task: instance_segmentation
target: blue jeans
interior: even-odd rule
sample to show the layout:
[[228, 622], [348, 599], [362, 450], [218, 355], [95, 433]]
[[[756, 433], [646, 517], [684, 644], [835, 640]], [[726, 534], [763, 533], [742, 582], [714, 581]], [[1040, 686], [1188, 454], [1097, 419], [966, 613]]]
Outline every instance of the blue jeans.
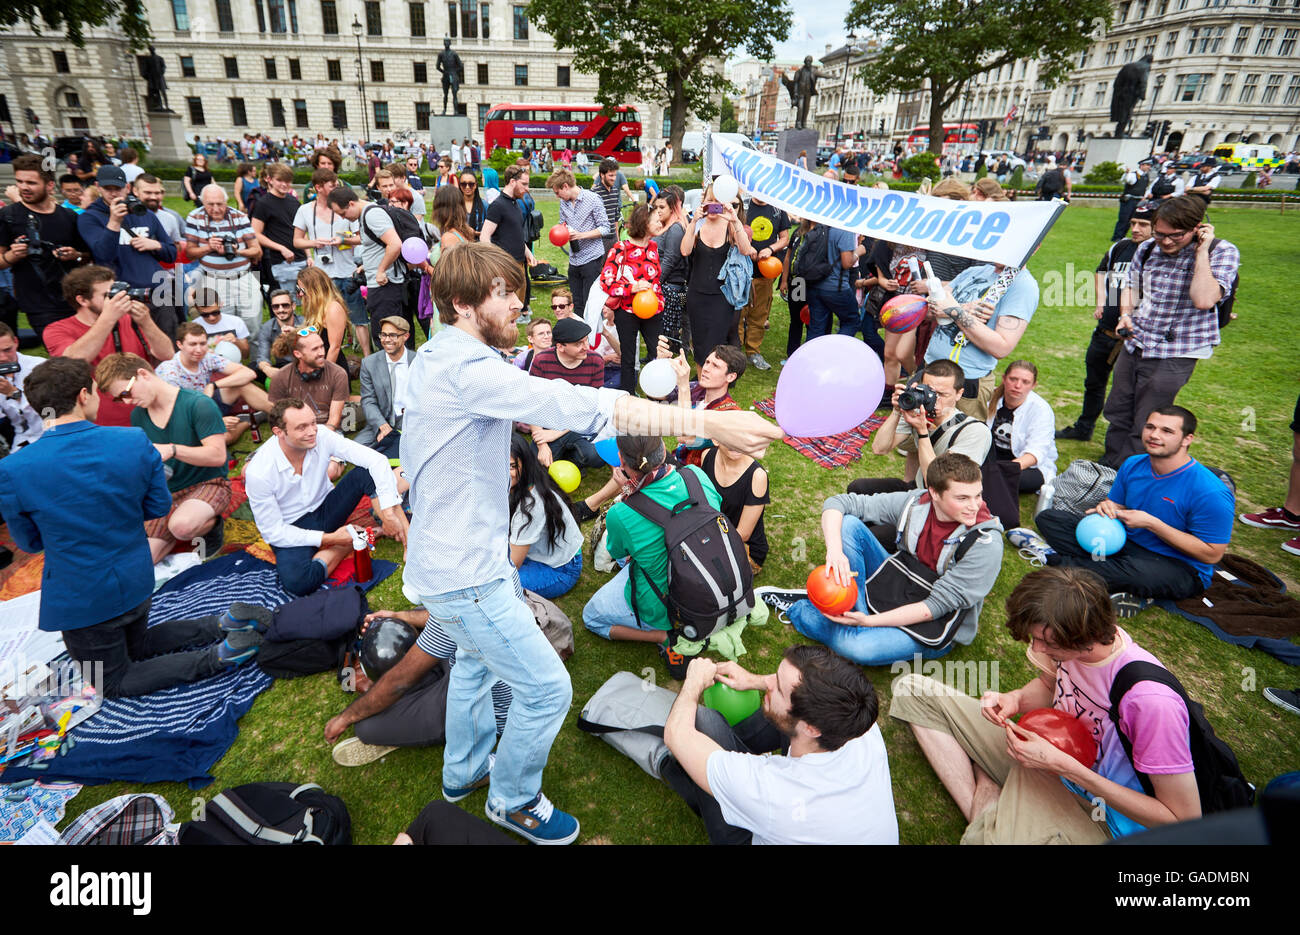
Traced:
[[365, 301], [360, 292], [360, 284], [350, 276], [333, 278], [333, 282], [344, 298], [348, 311], [349, 322], [355, 325], [369, 326], [370, 320], [366, 308]]
[[810, 315], [808, 330], [808, 340], [829, 334], [832, 314], [839, 320], [838, 334], [855, 335], [859, 327], [860, 317], [850, 273], [842, 277], [833, 271], [829, 277], [813, 286], [809, 291], [807, 297]]
[[630, 563], [598, 590], [583, 608], [583, 621], [588, 630], [605, 639], [610, 639], [610, 629], [615, 625], [648, 631], [657, 629], [637, 620], [626, 598], [626, 589], [631, 571]]
[[[356, 508], [362, 496], [375, 496], [374, 480], [367, 470], [355, 468], [342, 477], [319, 507], [293, 521], [292, 525], [305, 529], [329, 532], [338, 529]], [[278, 547], [272, 546], [276, 559], [277, 573], [282, 587], [291, 594], [304, 595], [314, 592], [324, 583], [327, 573], [325, 565], [313, 557], [320, 550], [318, 546]]]
[[591, 439], [576, 432], [569, 431], [549, 444], [554, 460], [569, 460], [581, 469], [605, 467], [607, 463], [598, 454]]
[[[456, 662], [449, 675], [443, 781], [444, 788], [466, 787], [488, 772], [488, 756], [496, 742], [497, 756], [491, 775], [488, 804], [511, 812], [535, 799], [541, 789], [541, 777], [553, 742], [571, 705], [572, 689], [568, 673], [523, 598], [516, 574], [483, 585], [437, 595], [420, 595], [431, 616], [457, 644]], [[504, 730], [498, 744], [491, 688], [498, 679], [512, 686], [513, 698]]]
[[524, 588], [546, 598], [551, 599], [561, 596], [573, 588], [579, 579], [582, 568], [582, 554], [580, 550], [569, 562], [559, 567], [554, 567], [526, 558], [518, 570], [521, 583]]
[[[939, 658], [951, 650], [952, 644], [937, 650], [926, 647], [897, 627], [871, 627], [849, 626], [832, 622], [807, 599], [795, 603], [787, 613], [791, 623], [798, 632], [825, 645], [849, 660], [865, 666], [878, 666], [911, 659], [917, 652], [925, 659]], [[858, 595], [854, 610], [868, 614], [864, 582], [890, 555], [858, 518], [845, 515], [842, 527], [842, 547], [852, 570], [857, 573]]]

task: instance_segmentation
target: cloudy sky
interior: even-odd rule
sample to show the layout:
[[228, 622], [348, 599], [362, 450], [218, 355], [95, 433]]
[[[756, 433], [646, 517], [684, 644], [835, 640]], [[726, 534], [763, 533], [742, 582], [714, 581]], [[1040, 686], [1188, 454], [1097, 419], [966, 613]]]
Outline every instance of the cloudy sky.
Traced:
[[789, 40], [776, 46], [776, 57], [781, 60], [797, 60], [808, 54], [818, 57], [823, 53], [827, 42], [837, 47], [843, 44], [846, 33], [844, 21], [850, 5], [849, 0], [789, 0], [794, 16]]

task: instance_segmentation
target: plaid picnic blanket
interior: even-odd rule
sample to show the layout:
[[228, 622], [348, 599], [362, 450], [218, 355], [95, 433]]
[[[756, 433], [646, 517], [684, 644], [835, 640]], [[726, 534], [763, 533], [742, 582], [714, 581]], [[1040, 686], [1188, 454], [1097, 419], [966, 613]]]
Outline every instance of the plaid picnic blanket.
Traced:
[[[842, 467], [860, 459], [862, 449], [869, 440], [871, 433], [886, 420], [874, 414], [858, 426], [848, 431], [830, 436], [811, 438], [786, 436], [785, 443], [820, 466], [827, 468]], [[768, 418], [775, 418], [775, 392], [768, 398], [754, 402], [754, 408]]]

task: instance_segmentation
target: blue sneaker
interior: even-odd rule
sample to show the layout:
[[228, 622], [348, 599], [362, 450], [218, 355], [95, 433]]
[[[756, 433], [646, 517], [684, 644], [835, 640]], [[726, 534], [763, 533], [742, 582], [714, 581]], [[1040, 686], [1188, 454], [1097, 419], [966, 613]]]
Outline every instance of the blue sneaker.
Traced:
[[554, 807], [544, 794], [539, 793], [535, 799], [516, 810], [508, 813], [489, 802], [485, 810], [490, 820], [538, 845], [563, 845], [572, 843], [578, 837], [580, 829], [578, 820], [573, 816]]
[[227, 633], [234, 632], [255, 630], [260, 633], [265, 633], [273, 619], [272, 611], [262, 606], [241, 602], [234, 602], [220, 619], [221, 629]]
[[1006, 532], [1006, 537], [1011, 544], [1018, 549], [1020, 556], [1028, 561], [1033, 567], [1042, 567], [1048, 564], [1048, 559], [1057, 553], [1039, 533], [1026, 527], [1016, 527]]
[[220, 664], [231, 667], [241, 665], [249, 661], [258, 653], [262, 640], [262, 635], [254, 629], [231, 631], [222, 642], [216, 646], [217, 658]]
[[448, 787], [444, 784], [442, 788], [443, 799], [449, 803], [459, 802], [481, 788], [485, 788], [490, 784], [491, 771], [495, 762], [495, 753], [490, 753], [488, 757], [488, 770], [479, 778], [467, 786], [463, 787]]

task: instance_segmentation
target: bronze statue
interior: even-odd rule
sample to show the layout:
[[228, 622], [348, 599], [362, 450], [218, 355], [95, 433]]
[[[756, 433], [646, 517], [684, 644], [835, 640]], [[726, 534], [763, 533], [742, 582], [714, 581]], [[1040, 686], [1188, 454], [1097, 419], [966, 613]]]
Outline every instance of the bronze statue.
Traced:
[[149, 55], [142, 55], [137, 57], [139, 75], [146, 80], [146, 102], [147, 110], [155, 112], [170, 112], [166, 99], [166, 82], [164, 76], [166, 68], [164, 59], [156, 53], [154, 47], [149, 45]]
[[789, 91], [792, 106], [795, 111], [795, 129], [805, 129], [811, 97], [817, 95], [816, 82], [821, 73], [814, 67], [812, 56], [806, 56], [802, 67], [795, 74], [793, 79], [783, 74], [780, 79]]
[[451, 93], [454, 113], [458, 112], [458, 90], [464, 79], [464, 70], [460, 57], [451, 48], [450, 39], [445, 37], [443, 50], [439, 55], [436, 61], [436, 67], [442, 76], [441, 82], [443, 93], [443, 114], [447, 114], [447, 99], [448, 89]]
[[1113, 93], [1110, 110], [1110, 119], [1116, 122], [1115, 138], [1121, 138], [1128, 134], [1132, 113], [1137, 104], [1145, 99], [1150, 68], [1154, 58], [1148, 53], [1137, 61], [1126, 64], [1120, 70], [1113, 84]]

